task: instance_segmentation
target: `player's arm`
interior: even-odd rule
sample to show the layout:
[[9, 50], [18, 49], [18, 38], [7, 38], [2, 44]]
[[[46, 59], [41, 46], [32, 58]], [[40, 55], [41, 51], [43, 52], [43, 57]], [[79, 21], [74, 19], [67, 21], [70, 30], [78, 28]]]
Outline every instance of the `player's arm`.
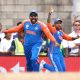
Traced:
[[53, 42], [54, 42], [56, 46], [60, 46], [59, 45], [51, 33], [47, 27], [44, 23], [39, 22], [41, 25], [42, 30], [48, 39], [49, 39]]
[[77, 37], [71, 37], [67, 35], [67, 34], [63, 32], [63, 38], [66, 40], [71, 41], [77, 39], [79, 38]]
[[56, 30], [53, 26], [52, 28], [51, 19], [51, 15], [54, 11], [55, 10], [51, 8], [48, 14], [47, 23], [47, 25], [49, 29], [53, 34], [54, 32], [55, 34]]
[[23, 30], [24, 23], [20, 24], [19, 26], [13, 27], [7, 30], [2, 31], [5, 33], [9, 32], [7, 33], [18, 32], [22, 30]]
[[52, 24], [51, 23], [47, 23], [47, 27], [49, 28], [50, 32], [54, 34], [56, 32], [56, 28], [52, 26]]

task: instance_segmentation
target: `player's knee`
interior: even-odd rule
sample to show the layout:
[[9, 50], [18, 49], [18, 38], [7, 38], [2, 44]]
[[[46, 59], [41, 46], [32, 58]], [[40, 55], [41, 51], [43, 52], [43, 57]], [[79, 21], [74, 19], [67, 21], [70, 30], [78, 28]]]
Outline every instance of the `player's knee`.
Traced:
[[37, 59], [33, 58], [31, 60], [32, 63], [36, 63], [37, 61]]

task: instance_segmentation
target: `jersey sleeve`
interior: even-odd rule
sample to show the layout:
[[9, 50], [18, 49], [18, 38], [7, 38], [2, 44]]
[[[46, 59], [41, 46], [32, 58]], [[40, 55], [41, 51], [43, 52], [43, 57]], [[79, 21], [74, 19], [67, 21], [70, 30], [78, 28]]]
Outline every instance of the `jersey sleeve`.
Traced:
[[48, 28], [44, 23], [40, 22], [39, 22], [41, 26], [42, 31], [43, 31], [47, 38], [51, 40], [53, 42], [55, 42], [56, 41], [52, 34], [51, 33]]
[[51, 23], [47, 23], [47, 25], [49, 29], [51, 32], [52, 33], [54, 34], [56, 31], [55, 27], [54, 26], [53, 28]]
[[72, 41], [72, 37], [68, 36], [67, 34], [63, 32], [63, 37], [65, 40]]
[[18, 26], [13, 27], [7, 30], [2, 31], [5, 33], [8, 33], [19, 32], [22, 30], [23, 30], [24, 22]]

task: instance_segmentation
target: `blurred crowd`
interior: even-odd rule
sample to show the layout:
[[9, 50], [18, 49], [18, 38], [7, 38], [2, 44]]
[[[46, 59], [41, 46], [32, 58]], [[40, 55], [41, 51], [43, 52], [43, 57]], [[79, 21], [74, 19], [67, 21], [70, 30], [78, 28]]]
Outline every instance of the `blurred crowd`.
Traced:
[[[3, 27], [1, 23], [0, 24], [0, 55], [24, 55], [24, 47], [23, 49], [24, 37], [23, 39], [24, 35], [24, 31], [21, 31], [17, 33], [3, 33], [2, 31]], [[23, 22], [18, 22], [17, 25], [19, 25]]]

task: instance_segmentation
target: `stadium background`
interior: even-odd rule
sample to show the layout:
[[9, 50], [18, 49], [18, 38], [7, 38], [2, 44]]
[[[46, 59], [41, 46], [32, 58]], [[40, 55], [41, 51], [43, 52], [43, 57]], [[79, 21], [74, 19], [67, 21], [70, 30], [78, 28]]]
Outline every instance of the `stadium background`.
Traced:
[[5, 29], [6, 26], [7, 28], [10, 27], [15, 26], [18, 21], [21, 21], [27, 18], [28, 18], [29, 14], [30, 11], [35, 10], [39, 13], [39, 19], [46, 23], [46, 19], [49, 11], [50, 6], [51, 7], [55, 9], [54, 15], [53, 13], [52, 17], [52, 24], [53, 22], [53, 18], [57, 17], [61, 17], [63, 21], [63, 25], [65, 32], [70, 33], [72, 25], [72, 17], [74, 14], [78, 14], [79, 16], [80, 11], [80, 7], [78, 6], [80, 3], [80, 1], [78, 0], [0, 0], [0, 21], [3, 25]]
[[[46, 23], [46, 21], [50, 6], [51, 7], [55, 9], [54, 15], [53, 13], [52, 17], [52, 24], [53, 22], [53, 18], [59, 17], [58, 16], [62, 18], [63, 22], [63, 26], [64, 30], [66, 33], [70, 33], [72, 28], [72, 23], [73, 19], [72, 16], [75, 15], [80, 15], [80, 0], [0, 0], [0, 21], [4, 27], [4, 28], [8, 28], [16, 25], [16, 23], [23, 20], [28, 18], [29, 14], [30, 11], [35, 10], [39, 13], [39, 19]], [[75, 74], [73, 72], [73, 75], [65, 75], [65, 76], [63, 74], [64, 79], [66, 80], [70, 79], [68, 80], [74, 79], [72, 80], [80, 80], [79, 74]], [[8, 75], [5, 75], [5, 76], [0, 74], [1, 80], [5, 80], [4, 79], [8, 80], [8, 78], [9, 77], [11, 76], [9, 74], [8, 77], [5, 77]], [[78, 63], [80, 60], [79, 56], [76, 61], [76, 57], [73, 57], [75, 58], [71, 57], [73, 58], [75, 62], [75, 64], [78, 64]], [[58, 75], [56, 78], [54, 77], [55, 78], [55, 80], [57, 79], [57, 77], [61, 78], [61, 80], [63, 80], [63, 78], [62, 78], [61, 77], [61, 76]], [[6, 60], [4, 61], [2, 62], [0, 59], [0, 63], [2, 63], [4, 62], [4, 65]], [[26, 75], [24, 74], [20, 74], [24, 77]], [[49, 79], [49, 77], [47, 77], [48, 75], [47, 76], [45, 75], [47, 78], [45, 79]], [[15, 78], [18, 76], [14, 77], [15, 76], [15, 74], [13, 77]], [[20, 80], [21, 78], [19, 77], [18, 79]], [[56, 76], [54, 74], [53, 74], [53, 76]], [[2, 59], [3, 61], [4, 59], [4, 58]], [[73, 64], [74, 62], [72, 63], [70, 64]], [[78, 65], [76, 66], [80, 67]], [[41, 74], [39, 75], [38, 73], [39, 77]], [[72, 79], [71, 76], [72, 76], [73, 76]], [[72, 68], [71, 66], [70, 69]], [[75, 75], [77, 76], [76, 78]], [[75, 65], [73, 65], [71, 65], [73, 66]], [[68, 77], [64, 77], [66, 76]], [[75, 78], [73, 78], [74, 76]], [[11, 77], [10, 79], [12, 79]], [[32, 79], [34, 80], [34, 78]], [[36, 78], [35, 80], [37, 80]], [[51, 78], [50, 80], [52, 80]], [[0, 58], [1, 59], [1, 56]], [[8, 68], [8, 65], [7, 66]], [[70, 76], [70, 78], [69, 77]]]

